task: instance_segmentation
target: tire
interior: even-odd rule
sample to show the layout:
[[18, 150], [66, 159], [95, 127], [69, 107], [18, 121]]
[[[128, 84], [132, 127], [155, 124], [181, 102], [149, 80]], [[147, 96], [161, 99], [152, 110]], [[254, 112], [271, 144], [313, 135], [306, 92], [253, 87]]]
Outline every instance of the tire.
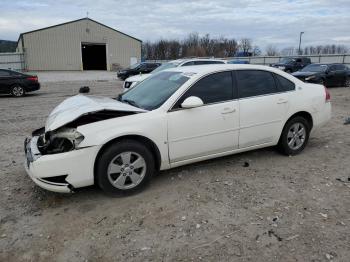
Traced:
[[325, 80], [321, 78], [318, 84], [325, 86]]
[[25, 95], [25, 91], [24, 88], [18, 85], [16, 85], [11, 88], [11, 92], [12, 96], [17, 97], [23, 97]]
[[132, 140], [123, 140], [113, 144], [104, 150], [97, 161], [97, 166], [95, 175], [98, 186], [107, 194], [115, 196], [120, 196], [127, 195], [141, 191], [149, 182], [155, 171], [155, 163], [154, 158], [150, 150], [139, 142]]
[[347, 77], [344, 85], [346, 87], [350, 87], [350, 77]]
[[[310, 133], [310, 125], [306, 119], [300, 116], [296, 116], [287, 122], [284, 127], [278, 144], [278, 148], [280, 152], [286, 155], [294, 155], [298, 154], [303, 151], [308, 141]], [[294, 140], [294, 142], [291, 141]]]

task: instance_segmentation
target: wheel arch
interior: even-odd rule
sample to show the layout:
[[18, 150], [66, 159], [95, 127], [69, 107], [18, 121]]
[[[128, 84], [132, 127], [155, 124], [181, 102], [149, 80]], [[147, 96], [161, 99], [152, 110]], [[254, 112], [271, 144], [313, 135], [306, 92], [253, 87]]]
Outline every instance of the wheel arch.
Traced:
[[279, 137], [278, 141], [280, 141], [283, 131], [287, 123], [292, 119], [298, 116], [302, 117], [307, 120], [308, 124], [309, 122], [310, 131], [312, 130], [313, 126], [313, 120], [312, 116], [309, 112], [305, 111], [299, 111], [290, 116], [284, 124]]
[[104, 144], [100, 149], [96, 156], [94, 164], [94, 175], [95, 185], [96, 183], [96, 174], [97, 162], [99, 158], [106, 148], [107, 148], [114, 143], [116, 143], [123, 140], [134, 140], [139, 142], [143, 144], [150, 149], [155, 161], [156, 166], [156, 170], [160, 170], [161, 160], [162, 162], [161, 157], [160, 151], [158, 147], [155, 142], [148, 138], [144, 136], [140, 135], [125, 135], [113, 139]]
[[302, 117], [307, 120], [308, 124], [309, 122], [310, 132], [313, 127], [313, 120], [312, 116], [309, 112], [305, 111], [300, 111], [296, 113], [295, 113], [288, 118], [283, 127], [284, 129], [284, 127], [288, 122], [289, 121], [293, 118], [298, 116]]

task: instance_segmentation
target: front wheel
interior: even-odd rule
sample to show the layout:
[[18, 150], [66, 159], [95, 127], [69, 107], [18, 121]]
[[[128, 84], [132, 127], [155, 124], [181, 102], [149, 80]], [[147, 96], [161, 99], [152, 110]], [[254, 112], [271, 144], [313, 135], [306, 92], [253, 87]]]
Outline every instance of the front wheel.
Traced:
[[97, 162], [96, 175], [97, 182], [100, 188], [108, 194], [119, 195], [123, 195], [139, 191], [146, 186], [155, 171], [155, 164], [153, 156], [149, 149], [137, 141], [131, 140], [124, 140], [113, 144], [106, 149], [101, 155]]
[[295, 155], [301, 152], [305, 147], [308, 141], [310, 132], [310, 127], [308, 122], [304, 117], [297, 116], [288, 121], [283, 129], [278, 146], [280, 151], [284, 154], [289, 155]]
[[18, 85], [14, 86], [11, 89], [11, 94], [16, 97], [21, 97], [25, 95], [25, 91], [24, 88]]

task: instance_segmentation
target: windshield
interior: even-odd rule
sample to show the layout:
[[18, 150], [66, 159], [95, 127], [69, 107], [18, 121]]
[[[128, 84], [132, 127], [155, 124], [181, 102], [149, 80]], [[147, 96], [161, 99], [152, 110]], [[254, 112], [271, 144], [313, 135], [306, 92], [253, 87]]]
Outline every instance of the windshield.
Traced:
[[141, 63], [137, 63], [132, 65], [128, 68], [130, 69], [134, 69], [138, 67]]
[[152, 71], [152, 74], [162, 71], [166, 69], [174, 68], [177, 67], [177, 64], [169, 62], [168, 63], [164, 63], [160, 66], [156, 68], [156, 69]]
[[295, 61], [293, 58], [283, 57], [285, 58], [281, 58], [279, 62], [279, 63], [283, 64], [287, 64], [292, 62]]
[[327, 69], [327, 65], [314, 64], [310, 64], [312, 65], [309, 65], [305, 67], [300, 71], [304, 72], [325, 72]]
[[131, 105], [148, 110], [153, 110], [159, 107], [180, 87], [190, 78], [186, 76], [181, 72], [166, 72], [158, 73], [146, 79], [125, 93], [121, 94], [118, 98], [119, 101], [131, 104]]

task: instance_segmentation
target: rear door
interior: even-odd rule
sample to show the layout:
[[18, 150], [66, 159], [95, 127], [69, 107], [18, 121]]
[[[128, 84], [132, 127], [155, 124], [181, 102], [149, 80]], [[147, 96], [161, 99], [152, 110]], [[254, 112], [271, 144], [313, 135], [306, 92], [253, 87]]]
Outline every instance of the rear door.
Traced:
[[4, 94], [10, 93], [10, 90], [12, 86], [14, 83], [13, 78], [9, 71], [5, 70], [0, 70], [0, 93], [6, 93]]
[[338, 84], [341, 80], [341, 74], [337, 69], [337, 65], [332, 64], [329, 68], [326, 75], [326, 86], [334, 86], [338, 85]]
[[[230, 151], [238, 147], [239, 115], [238, 101], [234, 90], [231, 71], [214, 73], [203, 78], [198, 81], [184, 93], [168, 113], [168, 132], [169, 154], [170, 162], [173, 163], [191, 159], [215, 154]], [[181, 104], [186, 98], [192, 96], [196, 96], [203, 100], [204, 105], [200, 107], [188, 109], [181, 108]]]
[[239, 148], [247, 148], [253, 146], [268, 144], [276, 141], [280, 135], [288, 108], [289, 93], [281, 90], [278, 86], [278, 81], [272, 72], [257, 70], [237, 70], [236, 72], [239, 95], [239, 103], [240, 115], [239, 119], [240, 123], [239, 144]]

